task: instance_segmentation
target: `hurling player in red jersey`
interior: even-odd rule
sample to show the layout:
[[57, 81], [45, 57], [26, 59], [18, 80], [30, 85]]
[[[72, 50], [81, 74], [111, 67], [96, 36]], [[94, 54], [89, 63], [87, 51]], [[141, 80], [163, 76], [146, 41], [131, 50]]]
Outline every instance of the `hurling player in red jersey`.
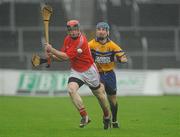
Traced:
[[92, 57], [91, 54], [86, 37], [82, 34], [79, 27], [80, 27], [79, 21], [75, 20], [71, 20], [67, 22], [67, 30], [68, 34], [65, 38], [63, 47], [61, 51], [57, 50], [54, 48], [48, 43], [46, 43], [46, 47], [45, 49], [48, 55], [52, 57], [57, 60], [70, 60], [71, 68], [71, 73], [68, 82], [68, 92], [71, 98], [73, 103], [79, 112], [81, 116], [80, 127], [84, 127], [86, 125], [90, 122], [89, 116], [88, 115], [81, 97], [80, 96], [77, 91], [84, 84], [86, 84], [92, 91], [98, 100], [103, 112], [103, 119], [104, 129], [108, 129], [109, 128], [111, 123], [110, 120], [110, 112], [108, 108], [107, 98], [106, 97], [104, 88], [102, 84], [100, 84], [100, 78]]

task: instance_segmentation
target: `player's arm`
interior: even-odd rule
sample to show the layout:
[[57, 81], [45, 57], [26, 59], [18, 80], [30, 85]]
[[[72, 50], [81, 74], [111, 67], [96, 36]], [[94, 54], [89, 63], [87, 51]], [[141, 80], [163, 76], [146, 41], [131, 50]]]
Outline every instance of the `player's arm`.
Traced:
[[113, 48], [115, 53], [116, 59], [117, 57], [118, 62], [122, 63], [126, 63], [128, 60], [126, 54], [120, 47], [121, 46], [116, 45], [113, 41]]
[[55, 55], [51, 53], [49, 56], [50, 56], [52, 61], [59, 62], [65, 61], [63, 59], [59, 58]]
[[120, 56], [116, 56], [118, 61], [121, 63], [126, 63], [128, 60], [126, 54], [125, 53]]
[[45, 47], [47, 47], [45, 49], [48, 55], [53, 57], [54, 59], [59, 60], [68, 60], [69, 58], [69, 56], [64, 52], [57, 50], [54, 48], [48, 43], [47, 42]]

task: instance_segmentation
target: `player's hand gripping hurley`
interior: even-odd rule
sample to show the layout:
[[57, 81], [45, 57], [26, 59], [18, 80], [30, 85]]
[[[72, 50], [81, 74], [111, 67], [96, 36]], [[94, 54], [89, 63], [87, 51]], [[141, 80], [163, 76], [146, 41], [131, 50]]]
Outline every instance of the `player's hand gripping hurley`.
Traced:
[[[44, 24], [44, 31], [45, 39], [46, 43], [49, 43], [49, 23], [50, 17], [53, 11], [52, 12], [52, 7], [48, 5], [44, 5], [41, 10], [43, 20]], [[47, 67], [50, 67], [50, 63], [51, 63], [50, 57], [47, 57]]]

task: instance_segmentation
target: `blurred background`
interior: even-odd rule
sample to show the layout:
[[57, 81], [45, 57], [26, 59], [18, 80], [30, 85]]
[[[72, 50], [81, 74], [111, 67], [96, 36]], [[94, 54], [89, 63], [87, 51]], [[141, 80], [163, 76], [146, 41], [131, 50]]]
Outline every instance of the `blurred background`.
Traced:
[[[33, 53], [37, 53], [43, 56], [43, 49], [42, 42], [44, 38], [43, 27], [43, 23], [41, 15], [41, 5], [46, 2], [51, 5], [53, 9], [53, 13], [51, 17], [49, 27], [50, 25], [50, 42], [55, 48], [60, 49], [62, 46], [64, 37], [66, 36], [66, 22], [71, 19], [76, 19], [80, 21], [81, 27], [83, 32], [90, 41], [94, 37], [96, 24], [100, 21], [105, 21], [109, 23], [110, 27], [110, 35], [111, 39], [121, 46], [122, 49], [126, 51], [129, 60], [127, 64], [117, 64], [118, 76], [118, 85], [121, 92], [118, 94], [123, 94], [127, 95], [130, 92], [137, 95], [144, 94], [166, 94], [166, 92], [170, 93], [180, 94], [180, 9], [180, 0], [48, 0], [0, 0], [0, 82], [1, 80], [0, 94], [9, 93], [10, 95], [13, 88], [13, 94], [20, 90], [31, 91], [53, 91], [55, 94], [55, 90], [61, 91], [65, 90], [68, 74], [68, 73], [63, 72], [69, 70], [69, 62], [58, 63], [54, 63], [48, 69], [44, 66], [34, 69], [31, 64], [31, 58]], [[39, 72], [36, 75], [34, 70], [44, 70], [49, 72], [44, 74], [44, 71]], [[14, 78], [14, 80], [9, 84], [9, 77]], [[20, 70], [27, 71], [29, 73], [24, 73]], [[55, 71], [64, 71], [57, 74]], [[63, 84], [58, 87], [59, 83]], [[11, 70], [10, 72], [4, 70]], [[48, 92], [50, 95], [52, 92]]]
[[[129, 59], [128, 65], [118, 65], [118, 67], [128, 69], [151, 69], [176, 68], [180, 68], [180, 34], [179, 36], [180, 28], [180, 0], [51, 0], [47, 1], [53, 8], [53, 14], [50, 21], [50, 42], [55, 47], [59, 49], [63, 43], [63, 39], [66, 34], [66, 21], [70, 19], [78, 19], [81, 24], [82, 30], [87, 36], [90, 41], [94, 37], [95, 27], [96, 23], [100, 21], [107, 21], [111, 27], [111, 39], [118, 43], [127, 52]], [[0, 68], [7, 69], [5, 68], [16, 69], [32, 69], [30, 60], [33, 53], [39, 53], [43, 51], [41, 40], [43, 37], [43, 24], [40, 11], [40, 7], [43, 1], [41, 0], [0, 0]], [[56, 63], [49, 70], [65, 70], [70, 67], [68, 61], [66, 64]], [[43, 66], [41, 69], [45, 69]]]
[[[0, 137], [67, 137], [151, 137], [180, 137], [180, 36], [180, 0], [0, 0]], [[62, 46], [64, 37], [66, 36], [66, 22], [71, 19], [76, 19], [80, 21], [81, 27], [89, 41], [95, 36], [95, 26], [100, 21], [107, 21], [110, 26], [110, 36], [113, 41], [120, 45], [126, 52], [128, 56], [128, 63], [123, 64], [118, 63], [116, 71], [117, 85], [117, 95], [122, 97], [118, 97], [119, 108], [118, 117], [121, 126], [120, 130], [110, 130], [110, 132], [103, 132], [101, 129], [102, 124], [101, 113], [95, 97], [83, 97], [86, 106], [92, 122], [86, 129], [79, 130], [77, 126], [79, 122], [78, 114], [72, 105], [69, 98], [61, 98], [68, 95], [67, 90], [67, 83], [70, 70], [69, 62], [52, 63], [50, 68], [46, 68], [45, 64], [37, 68], [33, 68], [31, 64], [31, 58], [34, 52], [43, 56], [43, 49], [42, 42], [44, 38], [43, 23], [41, 15], [41, 6], [45, 1], [53, 7], [53, 13], [50, 20], [50, 43], [59, 50]], [[88, 87], [82, 86], [78, 92], [82, 95], [93, 95]]]

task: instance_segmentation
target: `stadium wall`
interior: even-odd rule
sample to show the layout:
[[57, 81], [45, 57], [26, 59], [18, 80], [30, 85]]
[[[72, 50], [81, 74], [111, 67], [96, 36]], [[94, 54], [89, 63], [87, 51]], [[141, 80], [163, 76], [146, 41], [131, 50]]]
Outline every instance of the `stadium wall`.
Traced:
[[[55, 96], [66, 96], [67, 92], [66, 87], [69, 74], [69, 71], [30, 71], [8, 70], [4, 70], [0, 69], [0, 95], [28, 95], [32, 96], [36, 95]], [[124, 70], [116, 71], [117, 77], [118, 92], [116, 93], [120, 96], [125, 96], [158, 95], [167, 95], [165, 94], [175, 95], [180, 94], [180, 69], [165, 69], [163, 70], [154, 71], [132, 70]], [[87, 86], [83, 86], [78, 92], [82, 95], [93, 95]]]

